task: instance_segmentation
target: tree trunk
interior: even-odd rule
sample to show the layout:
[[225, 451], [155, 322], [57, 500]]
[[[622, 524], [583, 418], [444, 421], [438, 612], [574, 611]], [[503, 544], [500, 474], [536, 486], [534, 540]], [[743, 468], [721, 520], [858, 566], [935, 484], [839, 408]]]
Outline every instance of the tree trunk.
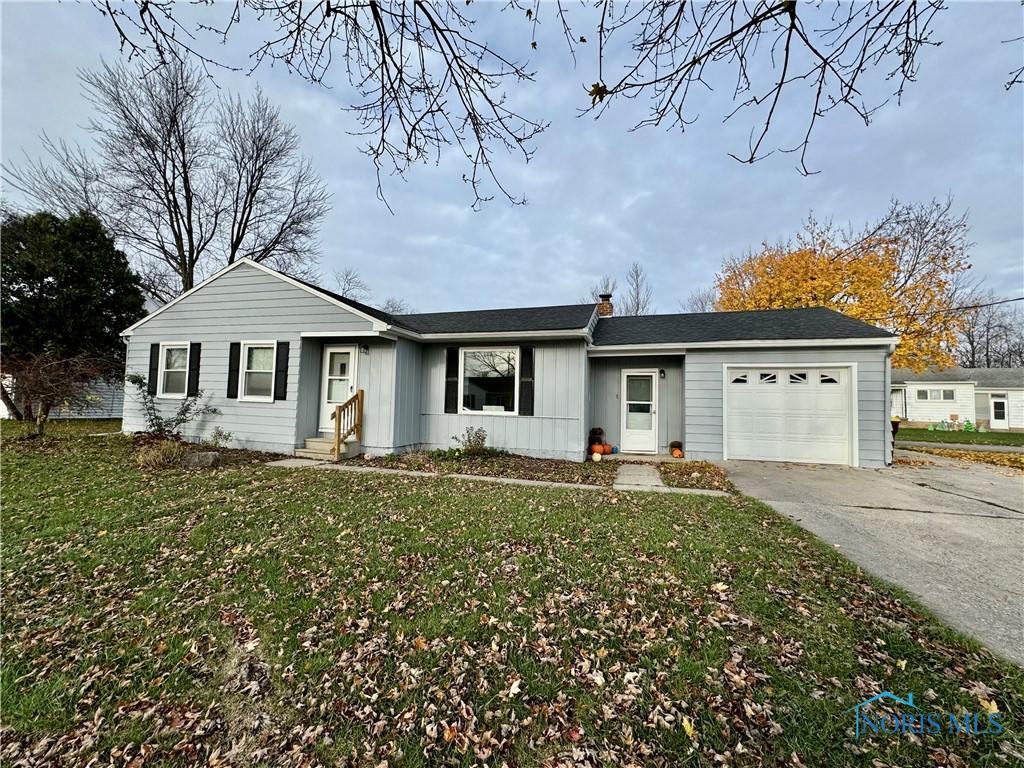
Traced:
[[51, 407], [49, 403], [41, 403], [36, 414], [36, 430], [35, 434], [38, 436], [42, 436], [44, 434], [46, 422], [48, 421], [48, 415]]
[[16, 405], [6, 387], [0, 382], [0, 399], [7, 410], [9, 415], [18, 421], [23, 421], [25, 417], [21, 410]]

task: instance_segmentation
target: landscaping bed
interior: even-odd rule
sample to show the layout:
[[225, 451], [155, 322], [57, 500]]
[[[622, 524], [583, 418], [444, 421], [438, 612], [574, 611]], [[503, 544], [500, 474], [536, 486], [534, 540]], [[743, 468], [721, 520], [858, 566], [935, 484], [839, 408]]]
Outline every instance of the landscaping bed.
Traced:
[[[403, 476], [287, 470], [246, 463], [212, 471], [139, 471], [130, 438], [115, 436], [101, 439], [66, 437], [48, 452], [4, 440], [0, 698], [0, 763], [15, 765], [95, 765], [592, 766], [1007, 766], [1024, 762], [1024, 671], [950, 630], [900, 592], [868, 577], [831, 548], [752, 499], [512, 486]], [[852, 707], [882, 691], [915, 695], [914, 704], [926, 713], [996, 713], [1005, 730], [993, 735], [854, 733]], [[885, 701], [873, 704], [875, 716], [898, 711]]]
[[717, 490], [735, 493], [736, 489], [728, 479], [726, 471], [722, 468], [708, 461], [685, 461], [681, 462], [662, 463], [658, 465], [662, 480], [667, 485], [673, 487]]
[[976, 451], [925, 446], [900, 446], [900, 450], [905, 450], [945, 457], [958, 460], [989, 464], [1024, 471], [1024, 454], [978, 450]]
[[909, 428], [901, 427], [896, 436], [896, 441], [915, 441], [945, 443], [992, 445], [1024, 446], [1024, 432], [993, 432], [928, 430], [919, 428]]
[[611, 486], [615, 479], [617, 462], [576, 462], [554, 459], [541, 459], [523, 456], [490, 449], [475, 455], [458, 449], [450, 450], [420, 451], [369, 458], [362, 456], [346, 459], [341, 463], [381, 468], [413, 470], [443, 474], [461, 474], [605, 486]]

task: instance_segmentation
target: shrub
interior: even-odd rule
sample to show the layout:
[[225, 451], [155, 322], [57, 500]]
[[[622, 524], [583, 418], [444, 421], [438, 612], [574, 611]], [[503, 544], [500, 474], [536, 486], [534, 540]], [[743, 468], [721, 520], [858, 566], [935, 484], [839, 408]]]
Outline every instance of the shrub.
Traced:
[[216, 448], [223, 448], [230, 444], [233, 437], [232, 433], [225, 430], [221, 426], [216, 426], [212, 431], [209, 436], [201, 441], [204, 445]]
[[161, 436], [177, 435], [182, 426], [204, 415], [219, 415], [220, 411], [215, 407], [199, 404], [203, 394], [201, 390], [195, 395], [184, 398], [173, 415], [166, 417], [161, 415], [154, 396], [149, 393], [147, 380], [139, 374], [132, 374], [127, 377], [127, 381], [136, 387], [138, 400], [142, 406], [148, 432], [154, 435]]
[[474, 456], [484, 455], [489, 452], [486, 445], [487, 433], [485, 429], [481, 427], [467, 427], [462, 436], [455, 435], [451, 438], [458, 443], [462, 451], [465, 455]]
[[145, 470], [154, 470], [176, 466], [181, 462], [186, 452], [186, 448], [181, 442], [173, 440], [162, 440], [160, 441], [144, 445], [136, 451], [135, 460], [139, 467]]

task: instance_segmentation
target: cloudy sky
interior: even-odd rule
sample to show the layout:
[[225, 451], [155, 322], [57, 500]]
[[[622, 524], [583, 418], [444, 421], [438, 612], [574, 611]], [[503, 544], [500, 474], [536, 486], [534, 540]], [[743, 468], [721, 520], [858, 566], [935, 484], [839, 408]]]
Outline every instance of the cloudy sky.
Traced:
[[[710, 80], [717, 90], [704, 98], [699, 120], [684, 133], [656, 128], [628, 131], [644, 114], [644, 102], [621, 102], [598, 121], [576, 115], [588, 102], [584, 85], [595, 81], [593, 51], [581, 46], [575, 67], [551, 18], [538, 34], [538, 51], [529, 50], [529, 30], [507, 13], [484, 20], [496, 30], [498, 47], [530, 60], [538, 79], [513, 93], [516, 106], [552, 124], [537, 142], [532, 162], [502, 162], [503, 181], [529, 205], [513, 207], [498, 198], [476, 213], [457, 158], [413, 169], [406, 180], [387, 179], [385, 189], [393, 214], [375, 198], [375, 171], [352, 136], [353, 118], [340, 110], [347, 90], [339, 79], [331, 90], [306, 83], [279, 70], [261, 69], [252, 76], [219, 74], [221, 87], [247, 93], [258, 83], [300, 133], [304, 147], [333, 193], [333, 209], [322, 231], [323, 273], [345, 266], [357, 266], [378, 297], [397, 294], [419, 311], [573, 302], [605, 272], [621, 276], [631, 260], [641, 261], [651, 278], [657, 310], [670, 313], [694, 288], [711, 283], [723, 258], [795, 233], [808, 213], [859, 225], [883, 213], [891, 197], [918, 202], [951, 194], [970, 217], [975, 270], [1006, 296], [1024, 294], [1024, 90], [1004, 90], [1008, 72], [1021, 65], [1021, 46], [999, 42], [1022, 33], [1022, 9], [1017, 2], [954, 4], [934, 22], [941, 46], [922, 51], [919, 81], [908, 88], [901, 105], [886, 105], [867, 128], [849, 110], [819, 122], [807, 162], [818, 173], [808, 178], [797, 173], [794, 155], [776, 154], [752, 166], [737, 163], [727, 153], [744, 151], [753, 118], [740, 116], [722, 125], [730, 82]], [[5, 162], [39, 151], [39, 134], [82, 141], [91, 106], [80, 95], [75, 71], [119, 56], [113, 29], [90, 5], [3, 2], [2, 7], [2, 152]], [[808, 115], [804, 98], [783, 103], [777, 122], [777, 142], [785, 144], [801, 130]], [[247, 28], [224, 57], [244, 59]], [[886, 97], [884, 83], [866, 96], [880, 102]]]

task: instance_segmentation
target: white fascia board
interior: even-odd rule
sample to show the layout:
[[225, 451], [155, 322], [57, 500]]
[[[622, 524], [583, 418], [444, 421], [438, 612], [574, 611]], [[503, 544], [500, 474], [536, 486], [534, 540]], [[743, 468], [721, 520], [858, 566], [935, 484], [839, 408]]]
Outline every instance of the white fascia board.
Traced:
[[183, 293], [121, 332], [120, 336], [130, 336], [134, 330], [197, 291], [236, 268], [244, 264], [262, 271], [304, 291], [309, 294], [358, 316], [372, 323], [374, 331], [386, 331], [391, 327], [380, 320], [349, 305], [324, 294], [286, 275], [248, 258], [242, 258], [224, 267], [191, 289]]
[[678, 354], [693, 350], [783, 348], [836, 348], [866, 346], [878, 346], [893, 349], [899, 342], [898, 337], [881, 339], [877, 338], [776, 340], [748, 340], [671, 344], [628, 344], [595, 346], [587, 350], [590, 356], [600, 356], [630, 354]]

